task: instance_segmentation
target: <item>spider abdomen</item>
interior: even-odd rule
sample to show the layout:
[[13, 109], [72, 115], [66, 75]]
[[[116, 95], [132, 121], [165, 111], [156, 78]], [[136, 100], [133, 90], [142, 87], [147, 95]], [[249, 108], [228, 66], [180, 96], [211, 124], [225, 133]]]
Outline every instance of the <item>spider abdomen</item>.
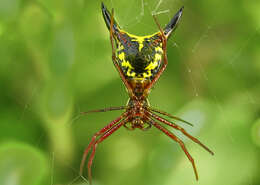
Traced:
[[156, 33], [152, 35], [144, 36], [136, 36], [128, 33], [120, 29], [120, 32], [115, 40], [117, 48], [117, 59], [118, 63], [124, 74], [127, 79], [137, 78], [140, 79], [147, 79], [152, 80], [159, 70], [160, 69], [163, 52], [162, 45], [162, 41], [160, 38], [160, 33]]

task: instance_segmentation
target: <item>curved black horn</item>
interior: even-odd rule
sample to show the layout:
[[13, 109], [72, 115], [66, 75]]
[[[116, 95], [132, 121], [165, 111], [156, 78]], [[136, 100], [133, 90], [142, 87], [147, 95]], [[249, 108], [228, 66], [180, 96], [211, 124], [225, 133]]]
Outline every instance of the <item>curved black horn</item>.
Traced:
[[171, 34], [177, 27], [179, 21], [182, 15], [182, 12], [184, 8], [184, 5], [174, 16], [171, 20], [166, 26], [164, 29], [164, 33], [167, 39], [168, 38], [169, 38]]
[[[105, 21], [107, 27], [110, 31], [111, 17], [111, 13], [108, 11], [103, 2], [102, 1], [101, 6], [103, 17]], [[115, 19], [113, 16], [114, 21], [113, 19], [113, 28], [115, 32], [119, 31], [118, 29], [120, 28], [115, 20]]]

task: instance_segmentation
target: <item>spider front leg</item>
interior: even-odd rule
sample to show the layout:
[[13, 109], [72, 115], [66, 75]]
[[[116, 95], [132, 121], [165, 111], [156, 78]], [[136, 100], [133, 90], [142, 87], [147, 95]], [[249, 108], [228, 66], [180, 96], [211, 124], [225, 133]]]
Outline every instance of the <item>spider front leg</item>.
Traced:
[[[110, 22], [110, 39], [112, 50], [112, 60], [114, 65], [119, 73], [120, 76], [127, 89], [130, 96], [130, 97], [134, 97], [134, 94], [132, 89], [130, 85], [126, 79], [124, 75], [122, 70], [118, 64], [116, 57], [116, 53], [114, 45], [113, 36], [114, 28], [113, 30], [114, 20], [114, 9], [112, 9], [112, 14]], [[118, 34], [120, 34], [119, 31]]]
[[92, 137], [91, 141], [88, 146], [85, 150], [83, 155], [80, 167], [80, 174], [82, 177], [83, 173], [84, 166], [86, 159], [86, 158], [91, 148], [95, 142], [97, 137], [102, 135], [109, 130], [116, 124], [122, 120], [126, 115], [126, 113], [123, 114], [111, 122], [106, 126], [103, 128]]
[[106, 132], [94, 143], [92, 152], [90, 156], [90, 158], [88, 162], [88, 175], [90, 184], [92, 184], [92, 179], [91, 168], [93, 160], [95, 155], [96, 149], [99, 143], [100, 143], [112, 134], [117, 130], [123, 125], [126, 123], [127, 119], [126, 117], [126, 119], [122, 121], [118, 124], [116, 125]]
[[175, 15], [163, 30], [160, 25], [155, 16], [155, 14], [153, 17], [157, 26], [158, 27], [160, 32], [160, 36], [162, 40], [163, 60], [162, 58], [163, 62], [163, 63], [159, 71], [152, 80], [150, 84], [146, 87], [146, 90], [145, 95], [148, 95], [150, 90], [152, 87], [157, 81], [165, 69], [168, 63], [167, 54], [166, 55], [167, 47], [167, 38], [168, 40], [171, 34], [177, 27], [179, 21], [182, 15], [183, 7], [175, 14]]
[[161, 125], [153, 120], [147, 117], [147, 118], [153, 126], [154, 126], [158, 129], [165, 133], [168, 136], [179, 144], [186, 155], [191, 163], [192, 164], [196, 179], [197, 181], [198, 179], [198, 175], [194, 160], [191, 155], [190, 155], [183, 142], [183, 141], [176, 136], [172, 133], [166, 128]]
[[154, 85], [161, 75], [166, 68], [168, 64], [167, 53], [166, 55], [167, 49], [167, 39], [164, 33], [155, 16], [153, 16], [156, 23], [160, 31], [162, 42], [163, 58], [163, 64], [159, 71], [155, 76], [151, 82], [146, 88], [146, 91], [145, 96], [149, 94], [149, 92], [153, 85]]
[[97, 112], [104, 112], [118, 110], [122, 110], [127, 108], [127, 106], [122, 106], [118, 107], [110, 107], [102, 109], [93, 110], [85, 112], [81, 112], [82, 115], [85, 114]]
[[214, 155], [214, 154], [208, 147], [203, 144], [196, 138], [192, 136], [188, 133], [187, 132], [186, 130], [179, 126], [175, 124], [174, 124], [167, 120], [155, 114], [148, 112], [148, 114], [157, 120], [172, 127], [173, 128], [180, 131], [186, 136], [196, 143], [198, 144], [206, 150], [212, 155]]

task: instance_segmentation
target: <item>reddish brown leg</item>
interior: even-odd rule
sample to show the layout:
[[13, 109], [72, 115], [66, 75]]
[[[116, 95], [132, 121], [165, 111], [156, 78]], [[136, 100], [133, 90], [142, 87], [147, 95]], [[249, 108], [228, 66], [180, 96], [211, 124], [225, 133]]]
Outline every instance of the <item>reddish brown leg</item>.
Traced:
[[153, 125], [157, 128], [163, 132], [168, 136], [178, 143], [179, 143], [179, 144], [186, 155], [190, 161], [193, 167], [193, 168], [195, 175], [197, 181], [198, 179], [198, 175], [194, 160], [187, 150], [183, 142], [176, 136], [167, 129], [166, 128], [162, 126], [158, 123], [153, 120], [148, 118], [152, 125]]
[[119, 73], [120, 76], [127, 89], [130, 96], [130, 97], [134, 97], [134, 94], [130, 85], [127, 81], [124, 75], [122, 70], [118, 64], [117, 60], [116, 59], [116, 54], [114, 46], [113, 37], [113, 31], [114, 15], [114, 9], [112, 9], [111, 21], [110, 26], [110, 39], [112, 50], [112, 60], [114, 65]]
[[95, 155], [96, 149], [99, 143], [100, 143], [108, 137], [117, 130], [123, 125], [125, 124], [126, 120], [123, 121], [116, 125], [105, 133], [96, 141], [95, 142], [93, 146], [93, 149], [88, 162], [88, 175], [90, 184], [92, 183], [92, 179], [91, 170], [92, 163]]
[[106, 126], [99, 131], [100, 132], [95, 133], [91, 140], [91, 141], [88, 146], [85, 150], [83, 155], [80, 167], [80, 175], [83, 175], [84, 163], [85, 165], [86, 158], [97, 137], [103, 134], [109, 130], [116, 124], [121, 121], [121, 119], [125, 117], [126, 115], [126, 113], [123, 114], [111, 122]]
[[155, 76], [153, 80], [151, 82], [146, 88], [146, 95], [148, 94], [151, 88], [156, 82], [159, 78], [167, 66], [168, 62], [167, 56], [166, 51], [167, 53], [167, 39], [164, 33], [157, 20], [155, 16], [153, 16], [158, 27], [160, 31], [161, 35], [162, 42], [163, 56], [163, 64], [159, 71]]
[[127, 108], [127, 106], [122, 106], [118, 107], [110, 107], [102, 109], [93, 110], [85, 112], [81, 112], [81, 114], [86, 114], [96, 112], [104, 112], [118, 110], [122, 110]]
[[176, 129], [177, 130], [181, 131], [182, 133], [193, 141], [198, 144], [206, 150], [211, 154], [214, 155], [214, 154], [208, 147], [203, 144], [196, 138], [192, 136], [188, 133], [187, 132], [186, 130], [179, 126], [155, 114], [151, 113], [149, 113], [152, 117], [159, 121], [168, 125]]
[[172, 115], [166, 112], [153, 108], [149, 107], [149, 111], [150, 110], [157, 113], [167, 116], [171, 118], [182, 122], [187, 124], [191, 126], [193, 126], [193, 124], [188, 122], [189, 121], [186, 121], [178, 117]]

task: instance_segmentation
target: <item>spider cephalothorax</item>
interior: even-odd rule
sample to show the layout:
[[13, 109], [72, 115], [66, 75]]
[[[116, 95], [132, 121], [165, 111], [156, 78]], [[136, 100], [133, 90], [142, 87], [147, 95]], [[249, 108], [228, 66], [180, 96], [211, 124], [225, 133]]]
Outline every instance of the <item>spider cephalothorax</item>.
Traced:
[[177, 124], [162, 117], [159, 114], [166, 116], [174, 120], [177, 120], [191, 125], [190, 123], [168, 113], [163, 111], [152, 108], [149, 104], [147, 98], [151, 89], [165, 69], [168, 63], [166, 52], [166, 48], [167, 40], [175, 29], [181, 17], [183, 8], [180, 9], [163, 30], [154, 18], [159, 30], [159, 31], [151, 35], [145, 36], [135, 36], [121, 29], [113, 17], [113, 9], [111, 14], [102, 2], [102, 12], [106, 25], [110, 32], [110, 38], [112, 49], [112, 60], [126, 88], [129, 95], [129, 99], [126, 106], [117, 107], [113, 107], [85, 112], [83, 113], [96, 112], [102, 112], [114, 110], [125, 110], [122, 114], [103, 128], [93, 136], [91, 141], [84, 153], [81, 165], [81, 174], [82, 174], [85, 161], [87, 156], [91, 149], [92, 149], [88, 163], [88, 173], [90, 184], [91, 182], [91, 167], [97, 146], [105, 139], [121, 127], [123, 126], [130, 130], [137, 128], [144, 130], [154, 127], [160, 130], [179, 144], [192, 164], [196, 178], [198, 180], [198, 176], [194, 161], [181, 140], [162, 125], [160, 123], [165, 124], [179, 131], [202, 147], [213, 155], [212, 151], [198, 140], [192, 136], [185, 130]]

